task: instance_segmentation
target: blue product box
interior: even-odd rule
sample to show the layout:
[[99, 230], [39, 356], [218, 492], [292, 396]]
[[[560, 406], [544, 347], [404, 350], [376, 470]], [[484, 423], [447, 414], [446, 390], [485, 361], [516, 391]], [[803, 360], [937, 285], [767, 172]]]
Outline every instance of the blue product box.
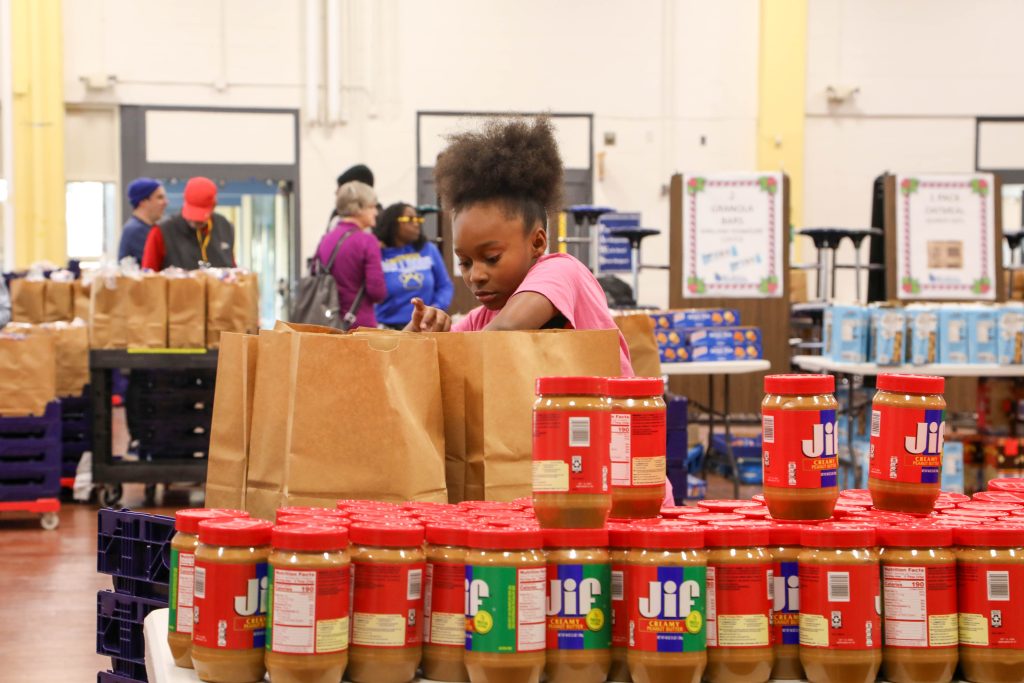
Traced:
[[684, 345], [677, 347], [659, 347], [659, 351], [660, 361], [664, 363], [674, 363], [687, 362], [691, 360], [690, 355], [690, 349]]
[[965, 364], [969, 362], [969, 349], [968, 330], [969, 320], [968, 309], [962, 306], [954, 305], [946, 305], [939, 309], [938, 317], [939, 325], [938, 362], [950, 364]]
[[735, 309], [709, 308], [711, 309], [692, 309], [664, 311], [650, 314], [655, 323], [656, 330], [708, 327], [737, 326], [740, 322], [739, 312]]
[[964, 470], [964, 442], [948, 440], [944, 442], [942, 458], [941, 479], [941, 490], [956, 493], [963, 493], [965, 481]]
[[968, 362], [980, 364], [995, 364], [998, 358], [999, 348], [999, 339], [998, 330], [999, 314], [997, 308], [985, 306], [968, 308]]
[[763, 347], [760, 343], [752, 344], [717, 344], [711, 345], [703, 344], [689, 347], [689, 360], [696, 362], [729, 361], [760, 359], [763, 355]]
[[907, 355], [911, 364], [916, 365], [938, 363], [939, 333], [938, 309], [930, 306], [922, 305], [911, 305], [904, 308], [907, 319]]
[[1024, 305], [1018, 304], [1006, 304], [998, 309], [998, 361], [999, 365], [1020, 364], [1024, 363]]
[[832, 305], [826, 309], [824, 317], [824, 333], [825, 355], [835, 361], [857, 363], [867, 362], [869, 317], [867, 309], [858, 306], [842, 305]]
[[871, 336], [871, 344], [870, 361], [881, 366], [892, 366], [904, 364], [906, 346], [905, 342], [907, 319], [903, 309], [872, 307], [870, 314]]
[[693, 346], [711, 343], [724, 342], [731, 342], [738, 345], [748, 343], [762, 343], [762, 335], [759, 327], [749, 326], [737, 326], [735, 327], [716, 327], [681, 330], [682, 335], [689, 345]]

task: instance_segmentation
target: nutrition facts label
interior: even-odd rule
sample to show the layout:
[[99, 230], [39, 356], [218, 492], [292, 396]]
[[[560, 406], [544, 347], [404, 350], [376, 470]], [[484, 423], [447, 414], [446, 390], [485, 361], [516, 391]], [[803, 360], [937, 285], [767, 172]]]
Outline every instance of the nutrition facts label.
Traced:
[[178, 633], [191, 633], [193, 629], [193, 610], [195, 567], [195, 553], [177, 553], [178, 566], [177, 575], [178, 580], [177, 589], [176, 621], [175, 628]]
[[924, 567], [896, 566], [883, 566], [884, 626], [886, 644], [891, 647], [913, 648], [946, 647], [956, 645], [958, 641], [957, 617], [954, 604], [943, 605], [941, 589], [947, 585], [952, 586], [952, 568], [936, 567], [930, 571]]
[[[348, 581], [347, 573], [340, 570], [318, 572], [314, 571], [276, 570], [274, 574], [274, 588], [272, 606], [272, 649], [279, 653], [310, 654], [341, 651], [348, 646], [348, 617], [340, 614], [317, 614], [318, 593], [322, 600], [336, 595], [347, 604], [347, 599], [344, 595], [344, 586]], [[338, 607], [348, 606], [340, 602]], [[320, 607], [326, 612], [326, 605]], [[336, 618], [322, 618], [329, 615]]]
[[544, 650], [546, 646], [546, 590], [547, 568], [519, 569], [518, 574], [518, 620], [519, 624], [517, 649], [521, 652]]

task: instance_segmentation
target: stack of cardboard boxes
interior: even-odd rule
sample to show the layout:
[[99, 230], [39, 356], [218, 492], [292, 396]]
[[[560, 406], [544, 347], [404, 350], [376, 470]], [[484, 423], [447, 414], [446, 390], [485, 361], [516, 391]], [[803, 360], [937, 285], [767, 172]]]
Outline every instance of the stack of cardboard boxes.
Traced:
[[762, 336], [760, 328], [741, 325], [738, 311], [731, 309], [692, 309], [660, 312], [651, 315], [655, 323], [655, 333], [661, 361], [665, 363], [727, 361], [758, 359], [763, 356]]

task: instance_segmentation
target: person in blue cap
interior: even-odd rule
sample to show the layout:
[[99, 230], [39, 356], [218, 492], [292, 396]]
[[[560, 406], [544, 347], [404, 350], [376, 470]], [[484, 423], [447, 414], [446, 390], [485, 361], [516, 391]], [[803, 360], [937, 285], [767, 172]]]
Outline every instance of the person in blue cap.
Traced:
[[136, 262], [141, 264], [148, 235], [163, 215], [168, 203], [164, 188], [156, 179], [141, 177], [131, 181], [126, 192], [133, 211], [123, 228], [118, 253], [118, 262], [127, 256], [135, 258]]

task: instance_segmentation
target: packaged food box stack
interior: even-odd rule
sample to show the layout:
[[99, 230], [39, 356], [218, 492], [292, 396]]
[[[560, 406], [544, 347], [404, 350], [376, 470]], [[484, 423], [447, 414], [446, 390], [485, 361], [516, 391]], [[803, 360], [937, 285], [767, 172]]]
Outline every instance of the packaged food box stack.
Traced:
[[650, 314], [655, 323], [655, 336], [662, 362], [680, 362], [697, 361], [701, 362], [758, 359], [763, 357], [762, 333], [758, 327], [741, 325], [738, 311], [731, 309], [694, 309], [688, 310], [668, 311]]

